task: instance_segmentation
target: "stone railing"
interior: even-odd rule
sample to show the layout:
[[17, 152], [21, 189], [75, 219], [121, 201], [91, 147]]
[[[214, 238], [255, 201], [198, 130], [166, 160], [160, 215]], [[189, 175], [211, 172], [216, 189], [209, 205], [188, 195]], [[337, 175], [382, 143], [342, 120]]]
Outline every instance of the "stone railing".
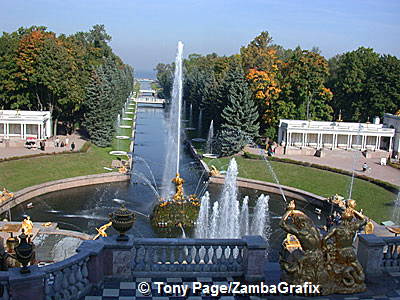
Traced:
[[364, 271], [367, 277], [372, 276], [378, 276], [386, 272], [400, 272], [400, 237], [384, 237], [371, 234], [367, 235], [363, 234], [359, 235], [358, 252], [358, 258], [364, 269]]
[[64, 299], [68, 300], [81, 299], [94, 286], [100, 286], [105, 278], [112, 278], [130, 280], [136, 277], [177, 277], [181, 276], [192, 277], [219, 277], [242, 276], [249, 281], [263, 280], [264, 275], [266, 242], [261, 236], [246, 236], [241, 239], [195, 239], [131, 238], [126, 242], [117, 242], [115, 237], [102, 238], [95, 241], [84, 241], [77, 250], [77, 254], [63, 261], [42, 267], [30, 266], [31, 274], [20, 274], [18, 267], [7, 271], [0, 271], [0, 288], [3, 292], [0, 296], [0, 300], [15, 300]]

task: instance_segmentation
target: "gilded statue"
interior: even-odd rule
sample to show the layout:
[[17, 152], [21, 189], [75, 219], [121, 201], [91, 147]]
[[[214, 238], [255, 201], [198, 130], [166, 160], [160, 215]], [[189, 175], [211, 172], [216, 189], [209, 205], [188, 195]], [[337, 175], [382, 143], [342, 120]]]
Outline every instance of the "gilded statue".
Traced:
[[281, 280], [295, 284], [302, 284], [305, 282], [310, 282], [320, 285], [323, 292], [327, 294], [332, 292], [330, 287], [328, 274], [324, 267], [324, 254], [322, 248], [322, 239], [318, 229], [307, 215], [300, 211], [295, 209], [295, 204], [292, 200], [288, 206], [286, 211], [280, 222], [280, 227], [288, 233], [294, 235], [302, 248], [291, 252], [286, 249], [281, 253], [280, 260], [280, 264], [283, 272]]
[[327, 253], [327, 267], [332, 279], [334, 279], [338, 290], [337, 292], [344, 293], [356, 293], [364, 291], [366, 288], [364, 281], [365, 277], [362, 266], [358, 261], [353, 245], [354, 237], [359, 230], [367, 224], [367, 218], [355, 210], [355, 200], [348, 200], [348, 205], [342, 215], [341, 223], [336, 227], [332, 228], [324, 238], [323, 243]]
[[213, 165], [212, 164], [210, 170], [209, 175], [212, 176], [219, 176], [220, 174], [219, 170]]
[[5, 188], [4, 187], [2, 191], [0, 191], [0, 202], [2, 202], [7, 200], [13, 198], [14, 194], [10, 192]]
[[175, 184], [176, 188], [176, 192], [173, 197], [173, 200], [176, 201], [180, 202], [183, 201], [184, 197], [183, 187], [183, 183], [185, 182], [183, 178], [181, 178], [179, 173], [176, 173], [176, 177], [172, 179], [172, 182]]
[[295, 209], [295, 205], [294, 201], [290, 202], [285, 213], [280, 222], [280, 227], [288, 233], [295, 236], [301, 247], [290, 247], [286, 246], [281, 253], [280, 259], [280, 263], [282, 270], [282, 280], [294, 284], [302, 284], [305, 282], [311, 282], [320, 285], [320, 290], [323, 295], [334, 293], [357, 293], [365, 290], [364, 275], [362, 267], [358, 261], [353, 246], [354, 237], [361, 228], [367, 224], [367, 218], [355, 209], [356, 204], [354, 200], [347, 200], [346, 207], [342, 215], [342, 221], [338, 226], [334, 227], [323, 237], [318, 229], [310, 218], [302, 212]]
[[27, 216], [22, 222], [22, 229], [23, 229], [25, 234], [28, 236], [30, 236], [32, 233], [33, 225], [32, 221], [31, 221], [29, 216]]
[[108, 236], [106, 232], [107, 229], [111, 226], [112, 226], [112, 222], [110, 222], [108, 223], [103, 225], [99, 228], [96, 228], [97, 232], [98, 232], [96, 236], [92, 239], [95, 240], [99, 237], [101, 236], [102, 237], [106, 237]]

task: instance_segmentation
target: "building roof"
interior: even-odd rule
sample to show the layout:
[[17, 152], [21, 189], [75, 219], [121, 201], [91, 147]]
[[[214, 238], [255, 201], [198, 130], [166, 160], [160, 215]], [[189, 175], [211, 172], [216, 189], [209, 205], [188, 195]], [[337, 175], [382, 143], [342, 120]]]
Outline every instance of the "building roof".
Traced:
[[23, 122], [27, 122], [31, 121], [35, 122], [42, 122], [46, 121], [51, 118], [51, 115], [50, 111], [34, 111], [12, 110], [0, 110], [0, 122], [4, 123], [5, 121], [13, 123]]
[[280, 126], [288, 129], [292, 132], [305, 132], [316, 133], [320, 132], [327, 133], [347, 134], [368, 135], [373, 135], [394, 136], [395, 130], [391, 128], [385, 128], [383, 124], [360, 123], [350, 122], [341, 122], [319, 121], [296, 120], [280, 119]]

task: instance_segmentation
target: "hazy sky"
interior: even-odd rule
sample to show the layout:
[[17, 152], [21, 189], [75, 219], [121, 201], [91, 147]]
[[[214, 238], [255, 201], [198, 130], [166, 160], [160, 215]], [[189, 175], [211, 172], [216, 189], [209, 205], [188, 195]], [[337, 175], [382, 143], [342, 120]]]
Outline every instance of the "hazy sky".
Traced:
[[238, 52], [241, 46], [245, 45], [263, 30], [269, 31], [276, 43], [288, 48], [299, 46], [308, 50], [316, 45], [322, 50], [322, 54], [328, 58], [336, 54], [355, 49], [360, 46], [373, 47], [378, 53], [387, 53], [400, 57], [400, 0], [394, 0], [202, 0], [59, 0], [2, 1], [0, 12], [0, 30], [8, 32], [16, 30], [19, 26], [44, 25], [54, 32], [70, 34], [79, 31], [88, 31], [93, 24], [104, 24], [108, 33], [112, 36], [111, 45], [116, 53], [139, 72], [152, 70], [158, 62], [171, 62], [174, 58], [177, 41], [182, 40], [185, 45], [185, 54], [196, 53], [204, 54], [215, 52], [221, 55], [230, 55]]

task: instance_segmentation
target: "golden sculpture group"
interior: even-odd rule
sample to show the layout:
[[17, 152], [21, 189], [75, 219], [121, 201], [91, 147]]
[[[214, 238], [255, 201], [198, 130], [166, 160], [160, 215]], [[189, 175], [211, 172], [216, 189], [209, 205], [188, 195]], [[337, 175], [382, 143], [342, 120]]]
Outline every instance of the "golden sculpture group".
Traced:
[[294, 250], [287, 246], [280, 255], [280, 263], [282, 271], [282, 276], [281, 280], [293, 284], [302, 284], [307, 281], [320, 286], [321, 293], [325, 295], [333, 293], [356, 293], [364, 291], [366, 287], [364, 282], [365, 276], [352, 245], [355, 234], [362, 227], [367, 224], [367, 218], [355, 210], [355, 200], [349, 200], [342, 214], [342, 220], [340, 224], [329, 231], [325, 236], [321, 236], [319, 229], [315, 226], [313, 222], [307, 215], [300, 211], [295, 209], [295, 205], [294, 201], [290, 202], [285, 213], [280, 222], [280, 226], [288, 233], [296, 237], [301, 249], [298, 248]]

